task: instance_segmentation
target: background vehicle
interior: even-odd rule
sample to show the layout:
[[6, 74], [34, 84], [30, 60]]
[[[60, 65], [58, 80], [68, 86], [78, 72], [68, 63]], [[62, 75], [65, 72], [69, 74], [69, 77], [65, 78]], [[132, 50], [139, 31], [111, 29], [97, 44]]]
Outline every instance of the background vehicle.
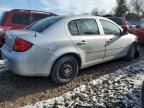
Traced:
[[110, 19], [115, 22], [119, 25], [124, 29], [127, 29], [128, 31], [129, 27], [128, 21], [126, 21], [125, 17], [107, 17]]
[[130, 33], [132, 33], [136, 35], [137, 36], [140, 43], [144, 43], [144, 20], [140, 20], [139, 25], [138, 25], [130, 30]]
[[32, 23], [44, 18], [51, 16], [56, 16], [56, 14], [48, 12], [39, 11], [29, 10], [15, 9], [13, 10], [4, 12], [0, 17], [0, 32], [4, 31], [3, 32], [3, 35], [1, 32], [0, 35], [0, 46], [1, 48], [4, 42], [4, 33], [6, 31], [17, 29], [22, 29], [31, 24]]
[[77, 74], [79, 69], [85, 68], [90, 66], [118, 58], [125, 56], [129, 60], [133, 60], [134, 58], [139, 56], [139, 51], [137, 47], [137, 38], [133, 35], [126, 32], [122, 30], [122, 28], [112, 21], [106, 18], [101, 17], [89, 16], [76, 16], [66, 17], [56, 16], [52, 17], [46, 18], [37, 22], [26, 28], [26, 30], [12, 30], [6, 34], [7, 40], [6, 38], [6, 43], [2, 49], [3, 57], [8, 65], [10, 70], [20, 75], [31, 76], [50, 76], [55, 82], [59, 84], [63, 84], [68, 82], [72, 80]]

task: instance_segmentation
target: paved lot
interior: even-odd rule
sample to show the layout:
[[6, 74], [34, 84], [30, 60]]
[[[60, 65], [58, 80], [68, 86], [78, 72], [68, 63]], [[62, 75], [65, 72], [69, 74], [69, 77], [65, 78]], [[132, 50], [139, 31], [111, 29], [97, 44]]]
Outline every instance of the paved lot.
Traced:
[[141, 59], [144, 55], [144, 46], [141, 46], [141, 56], [139, 59], [135, 60], [132, 62], [128, 62], [121, 59], [116, 60], [106, 63], [94, 66], [80, 71], [78, 77], [68, 84], [62, 86], [58, 86], [54, 84], [50, 78], [45, 77], [25, 77], [19, 76], [14, 74], [9, 71], [5, 71], [5, 66], [3, 65], [0, 66], [0, 107], [6, 107], [6, 108], [23, 106], [28, 104], [35, 103], [35, 102], [58, 96], [68, 91], [73, 89], [82, 84], [88, 83], [94, 79], [99, 78], [99, 77], [108, 73], [111, 73], [123, 67], [136, 62]]

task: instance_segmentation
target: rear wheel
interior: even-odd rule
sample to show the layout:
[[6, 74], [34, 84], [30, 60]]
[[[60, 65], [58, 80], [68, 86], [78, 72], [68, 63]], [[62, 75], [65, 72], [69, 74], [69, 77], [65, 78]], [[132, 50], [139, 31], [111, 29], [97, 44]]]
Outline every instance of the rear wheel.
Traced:
[[51, 73], [51, 77], [54, 82], [58, 84], [64, 84], [69, 82], [75, 78], [78, 72], [78, 63], [76, 59], [72, 56], [67, 56], [63, 57], [58, 60], [57, 60], [52, 69]]

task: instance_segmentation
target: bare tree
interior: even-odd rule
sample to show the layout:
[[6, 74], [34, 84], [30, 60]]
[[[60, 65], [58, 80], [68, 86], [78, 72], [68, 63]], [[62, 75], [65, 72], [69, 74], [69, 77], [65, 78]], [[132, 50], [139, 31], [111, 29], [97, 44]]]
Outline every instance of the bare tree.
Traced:
[[115, 14], [115, 16], [122, 17], [120, 16], [125, 16], [129, 9], [128, 8], [127, 4], [127, 0], [116, 0]]
[[136, 13], [139, 15], [142, 14], [144, 14], [144, 0], [131, 0], [131, 5]]
[[96, 16], [99, 15], [99, 10], [96, 8], [94, 8], [91, 13], [91, 14]]
[[106, 11], [103, 9], [98, 13], [102, 16], [106, 14]]
[[102, 16], [106, 14], [106, 11], [104, 9], [100, 10], [99, 10], [96, 8], [94, 8], [91, 13], [93, 15], [97, 16], [98, 15]]

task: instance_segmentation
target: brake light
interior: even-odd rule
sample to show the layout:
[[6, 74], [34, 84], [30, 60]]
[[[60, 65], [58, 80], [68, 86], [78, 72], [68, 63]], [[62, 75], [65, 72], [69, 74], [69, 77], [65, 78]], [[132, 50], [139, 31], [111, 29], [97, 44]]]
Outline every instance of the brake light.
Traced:
[[15, 41], [14, 45], [13, 50], [17, 52], [24, 52], [31, 48], [33, 44], [27, 41], [20, 38], [16, 38]]

